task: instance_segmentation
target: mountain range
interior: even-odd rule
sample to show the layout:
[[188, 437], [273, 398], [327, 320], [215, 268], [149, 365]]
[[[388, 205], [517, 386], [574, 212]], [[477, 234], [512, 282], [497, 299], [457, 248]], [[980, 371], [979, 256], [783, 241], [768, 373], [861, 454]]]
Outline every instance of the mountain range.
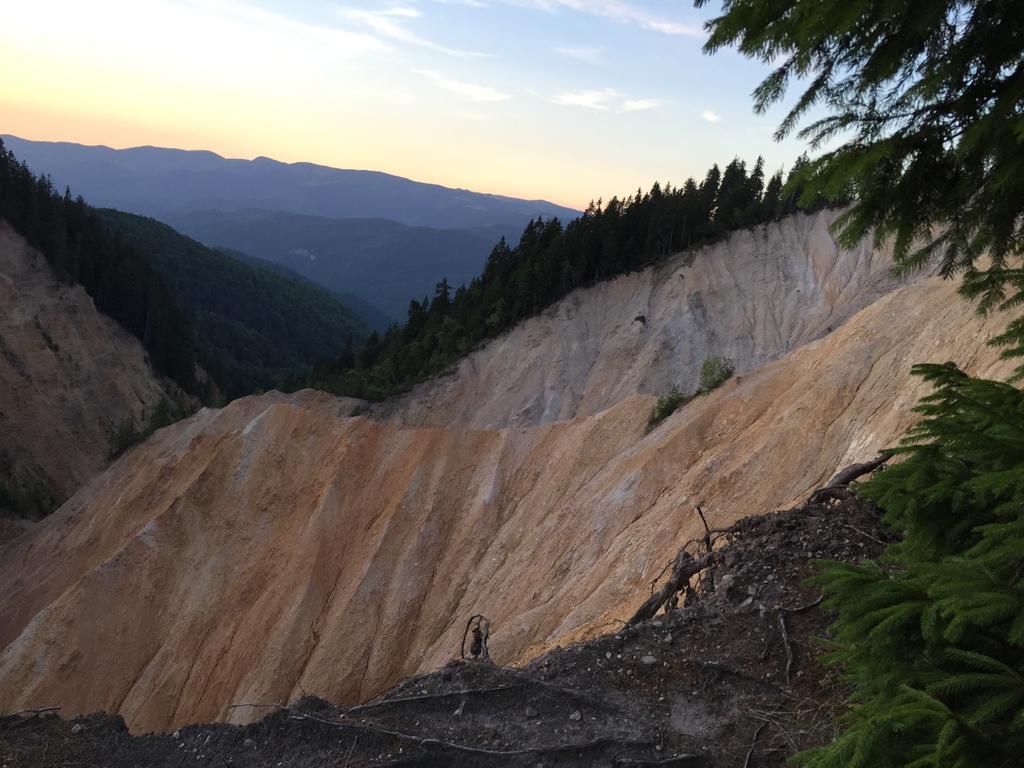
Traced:
[[12, 135], [0, 135], [6, 145], [35, 172], [49, 174], [59, 189], [69, 186], [75, 193], [84, 195], [92, 204], [160, 218], [168, 214], [205, 210], [233, 211], [254, 208], [338, 218], [388, 219], [412, 226], [455, 228], [501, 225], [521, 226], [533, 216], [573, 218], [580, 212], [542, 200], [526, 200], [428, 184], [376, 171], [340, 169], [305, 162], [286, 163], [262, 156], [251, 160], [225, 158], [211, 151], [195, 151], [147, 146], [125, 149], [60, 142], [29, 141]]
[[55, 188], [83, 196], [92, 204], [162, 220], [210, 247], [225, 247], [283, 265], [341, 296], [355, 297], [354, 308], [374, 328], [404, 319], [410, 300], [432, 294], [436, 282], [445, 276], [454, 287], [469, 281], [480, 272], [489, 252], [502, 236], [515, 239], [532, 217], [574, 219], [580, 212], [542, 200], [524, 200], [422, 183], [380, 172], [338, 169], [310, 163], [285, 163], [265, 157], [248, 160], [225, 158], [212, 152], [150, 147], [120, 149], [63, 142], [33, 141], [2, 134], [3, 143], [35, 173], [50, 175]]

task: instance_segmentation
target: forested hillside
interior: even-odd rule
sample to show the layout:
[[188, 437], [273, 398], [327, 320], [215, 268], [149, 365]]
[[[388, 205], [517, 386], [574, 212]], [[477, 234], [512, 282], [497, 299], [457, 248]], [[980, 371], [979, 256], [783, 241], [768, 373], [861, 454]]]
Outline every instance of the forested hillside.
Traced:
[[69, 192], [59, 196], [48, 177], [37, 177], [0, 143], [0, 214], [32, 245], [43, 253], [60, 279], [83, 285], [99, 309], [141, 340], [155, 368], [175, 380], [183, 389], [207, 401], [221, 394], [230, 398], [281, 385], [318, 358], [334, 355], [348, 344], [361, 342], [369, 327], [327, 291], [304, 280], [246, 263], [197, 243], [154, 220], [110, 210], [97, 210]]
[[87, 205], [80, 197], [73, 199], [69, 192], [59, 196], [48, 177], [37, 177], [0, 142], [0, 213], [29, 244], [42, 252], [58, 276], [67, 282], [82, 284], [99, 310], [115, 320], [142, 342], [154, 367], [172, 378], [186, 391], [204, 397], [209, 395], [208, 387], [197, 378], [195, 333], [189, 314], [162, 279], [142, 248], [108, 231], [96, 210]]
[[225, 246], [287, 267], [334, 292], [355, 295], [387, 314], [394, 323], [404, 318], [410, 300], [431, 292], [442, 276], [457, 286], [479, 276], [489, 252], [501, 237], [517, 236], [528, 219], [514, 225], [460, 229], [408, 225], [382, 219], [343, 219], [252, 209], [239, 211], [204, 211], [158, 216], [175, 229], [211, 247]]
[[406, 325], [392, 328], [382, 335], [373, 332], [362, 349], [348, 348], [336, 360], [318, 363], [307, 383], [339, 393], [372, 399], [386, 397], [445, 370], [483, 340], [491, 338], [545, 308], [574, 289], [645, 266], [672, 253], [715, 241], [730, 231], [770, 221], [798, 209], [825, 206], [831, 202], [817, 194], [806, 195], [801, 180], [804, 158], [797, 161], [784, 184], [781, 171], [766, 179], [761, 158], [751, 168], [736, 158], [722, 170], [715, 164], [700, 182], [690, 178], [680, 187], [655, 183], [651, 191], [591, 204], [583, 215], [565, 226], [557, 219], [531, 221], [515, 245], [501, 239], [489, 255], [482, 275], [457, 289], [446, 279], [437, 284], [434, 296], [410, 303]]
[[[395, 323], [395, 319], [388, 316], [378, 308], [353, 294], [340, 291], [329, 291], [332, 295], [368, 326], [372, 330], [384, 331], [391, 325]], [[286, 266], [224, 246], [220, 246], [213, 249], [219, 252], [244, 263], [282, 275], [288, 278], [315, 285], [315, 282]]]
[[191, 310], [199, 336], [205, 365], [227, 395], [235, 396], [280, 385], [283, 377], [321, 357], [335, 354], [348, 343], [362, 342], [369, 330], [365, 323], [324, 289], [297, 277], [292, 277], [240, 260], [224, 252], [208, 248], [153, 219], [107, 209], [100, 212], [101, 218], [116, 232], [145, 249], [163, 278]]

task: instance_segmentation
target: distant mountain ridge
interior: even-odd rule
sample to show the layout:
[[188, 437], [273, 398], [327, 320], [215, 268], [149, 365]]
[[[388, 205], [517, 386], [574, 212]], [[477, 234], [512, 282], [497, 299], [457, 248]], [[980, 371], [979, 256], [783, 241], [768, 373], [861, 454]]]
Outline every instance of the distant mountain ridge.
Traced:
[[580, 212], [542, 200], [526, 200], [444, 187], [375, 171], [340, 169], [309, 163], [285, 163], [264, 157], [249, 160], [225, 158], [213, 152], [150, 147], [120, 149], [63, 142], [33, 141], [2, 134], [4, 143], [35, 172], [49, 174], [58, 188], [69, 187], [95, 205], [161, 218], [169, 214], [206, 210], [233, 211], [256, 208], [338, 218], [383, 218], [414, 226], [461, 228], [498, 225], [522, 227], [529, 219], [537, 216], [573, 219]]

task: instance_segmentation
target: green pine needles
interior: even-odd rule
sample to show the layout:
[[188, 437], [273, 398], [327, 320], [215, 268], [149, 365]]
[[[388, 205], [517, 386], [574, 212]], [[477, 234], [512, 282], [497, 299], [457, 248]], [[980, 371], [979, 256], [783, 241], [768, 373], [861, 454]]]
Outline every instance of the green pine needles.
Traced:
[[969, 377], [951, 363], [916, 366], [915, 371], [937, 387], [916, 408], [924, 417], [894, 452], [906, 458], [859, 487], [860, 493], [884, 507], [886, 523], [904, 535], [902, 541], [889, 547], [881, 564], [829, 564], [819, 579], [827, 594], [826, 604], [837, 611], [831, 660], [840, 666], [856, 690], [843, 733], [833, 744], [798, 755], [796, 763], [807, 768], [947, 768], [996, 768], [1024, 762], [1024, 393], [1008, 384]]

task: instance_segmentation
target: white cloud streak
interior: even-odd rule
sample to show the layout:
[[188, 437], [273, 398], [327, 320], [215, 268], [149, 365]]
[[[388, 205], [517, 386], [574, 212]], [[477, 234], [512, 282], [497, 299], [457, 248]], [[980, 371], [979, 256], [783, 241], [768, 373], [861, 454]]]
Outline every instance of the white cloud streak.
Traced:
[[564, 57], [577, 60], [589, 64], [596, 65], [602, 63], [604, 51], [601, 47], [582, 47], [564, 46], [555, 48], [555, 52]]
[[647, 111], [656, 109], [660, 106], [661, 102], [655, 99], [630, 99], [623, 102], [622, 107], [623, 111], [630, 112]]
[[606, 88], [599, 90], [583, 90], [559, 94], [549, 99], [551, 103], [566, 106], [580, 107], [597, 111], [607, 111], [618, 94], [614, 89]]
[[710, 123], [714, 124], [720, 122], [720, 116], [710, 110], [705, 110], [700, 114], [701, 118]]
[[409, 7], [396, 7], [379, 11], [372, 11], [342, 8], [337, 11], [338, 15], [345, 20], [363, 25], [382, 37], [447, 55], [462, 58], [478, 58], [487, 55], [480, 52], [452, 48], [423, 37], [405, 26], [403, 22], [418, 18], [422, 15], [419, 10]]
[[449, 78], [434, 70], [420, 69], [413, 69], [414, 73], [426, 78], [439, 88], [452, 92], [469, 100], [480, 103], [489, 103], [509, 100], [511, 96], [492, 87], [460, 81]]
[[698, 38], [702, 38], [706, 35], [701, 26], [664, 18], [650, 13], [634, 3], [623, 0], [496, 0], [509, 5], [535, 8], [549, 12], [565, 9], [603, 17], [618, 22], [665, 34]]

